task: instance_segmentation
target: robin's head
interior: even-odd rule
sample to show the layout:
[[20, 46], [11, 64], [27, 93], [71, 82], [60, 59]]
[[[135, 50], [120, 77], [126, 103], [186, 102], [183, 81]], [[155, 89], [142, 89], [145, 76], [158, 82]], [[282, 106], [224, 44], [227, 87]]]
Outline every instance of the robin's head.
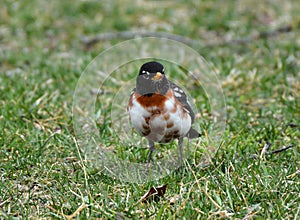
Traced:
[[148, 62], [142, 65], [139, 72], [139, 76], [144, 76], [142, 77], [148, 78], [154, 80], [159, 80], [163, 77], [164, 71], [164, 66], [158, 62], [152, 61], [153, 62]]
[[137, 78], [137, 91], [142, 95], [150, 94], [155, 93], [165, 94], [169, 88], [169, 84], [167, 79], [164, 73], [164, 66], [161, 64], [157, 62], [153, 61], [145, 63], [141, 66], [138, 77]]

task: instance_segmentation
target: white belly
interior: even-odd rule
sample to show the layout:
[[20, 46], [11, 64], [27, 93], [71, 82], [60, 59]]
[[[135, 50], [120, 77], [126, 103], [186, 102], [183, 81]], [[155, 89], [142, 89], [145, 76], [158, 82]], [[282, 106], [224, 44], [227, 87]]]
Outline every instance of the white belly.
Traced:
[[128, 109], [129, 111], [130, 119], [133, 127], [140, 133], [148, 139], [157, 142], [169, 142], [179, 137], [183, 137], [187, 134], [191, 127], [191, 118], [188, 113], [181, 108], [175, 108], [175, 99], [170, 99], [166, 101], [164, 106], [160, 109], [152, 107], [148, 107], [147, 109], [143, 108], [133, 95], [132, 106]]

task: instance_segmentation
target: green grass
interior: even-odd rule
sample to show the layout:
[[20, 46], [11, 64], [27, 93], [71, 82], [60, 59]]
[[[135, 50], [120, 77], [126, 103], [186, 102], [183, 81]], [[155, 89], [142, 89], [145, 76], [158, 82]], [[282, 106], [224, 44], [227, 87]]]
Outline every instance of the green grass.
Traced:
[[[298, 1], [231, 1], [144, 1], [56, 1], [7, 1], [2, 2], [0, 11], [0, 218], [11, 219], [15, 217], [32, 218], [66, 218], [74, 213], [78, 219], [100, 218], [107, 219], [115, 218], [188, 219], [249, 218], [266, 219], [298, 219], [300, 214], [299, 144], [300, 140], [300, 43], [299, 39], [300, 9]], [[144, 183], [127, 183], [106, 175], [100, 167], [90, 167], [82, 151], [78, 149], [74, 136], [72, 113], [73, 96], [79, 76], [96, 55], [123, 39], [101, 42], [89, 48], [85, 47], [80, 40], [83, 35], [91, 36], [101, 33], [137, 29], [170, 32], [199, 40], [201, 46], [195, 49], [212, 64], [222, 85], [226, 101], [228, 118], [222, 143], [212, 161], [205, 167], [199, 165], [200, 151], [185, 160], [183, 172], [175, 171], [161, 179]], [[109, 114], [109, 103], [115, 90], [114, 86], [106, 86], [108, 93], [100, 97], [97, 105], [101, 107], [98, 124], [103, 142], [114, 149], [117, 157], [144, 162], [147, 155], [146, 149], [123, 145], [114, 140]], [[271, 30], [291, 24], [293, 31], [272, 38], [255, 40], [246, 44], [205, 47], [206, 45], [232, 39], [245, 38], [266, 30]], [[177, 70], [170, 76], [189, 89], [202, 115], [209, 107], [204, 96], [199, 94], [196, 84], [184, 80]], [[139, 199], [152, 187], [168, 183], [165, 196], [157, 202], [139, 203]], [[270, 152], [283, 146], [294, 145], [292, 149], [276, 154], [267, 154], [260, 159], [261, 151], [267, 142], [271, 143]], [[177, 146], [172, 145], [155, 155], [156, 160]], [[198, 120], [204, 130], [211, 125], [204, 120]], [[135, 70], [131, 71], [121, 79], [128, 80]]]

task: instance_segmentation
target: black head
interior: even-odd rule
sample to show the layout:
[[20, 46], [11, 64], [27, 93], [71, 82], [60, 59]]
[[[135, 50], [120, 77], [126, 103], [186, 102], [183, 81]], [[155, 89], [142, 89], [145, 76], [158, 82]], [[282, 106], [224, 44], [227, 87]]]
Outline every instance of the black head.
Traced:
[[164, 74], [164, 66], [161, 64], [157, 62], [153, 61], [145, 63], [141, 66], [138, 77], [137, 78], [137, 92], [142, 95], [157, 93], [164, 94], [168, 91], [170, 85], [165, 75]]
[[153, 61], [149, 62], [148, 62], [142, 65], [139, 72], [139, 75], [148, 74], [153, 73], [151, 74], [156, 74], [157, 72], [161, 72], [159, 73], [164, 74], [164, 66], [161, 64], [157, 62]]

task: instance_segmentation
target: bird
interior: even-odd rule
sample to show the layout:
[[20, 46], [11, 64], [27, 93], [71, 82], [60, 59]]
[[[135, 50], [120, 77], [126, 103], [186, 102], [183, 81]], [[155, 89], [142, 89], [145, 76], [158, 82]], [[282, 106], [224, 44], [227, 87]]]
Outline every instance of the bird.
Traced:
[[182, 167], [182, 163], [183, 157], [182, 153], [183, 149], [184, 137], [191, 139], [197, 138], [201, 136], [199, 132], [192, 128], [192, 124], [194, 123], [195, 115], [187, 96], [182, 89], [166, 77], [164, 66], [160, 63], [155, 61], [151, 61], [143, 64], [140, 68], [136, 81], [136, 87], [131, 91], [128, 103], [127, 110], [129, 113], [129, 119], [132, 126], [136, 131], [148, 140], [149, 148], [147, 163], [149, 165], [151, 160], [152, 154], [155, 149], [154, 144], [157, 143], [169, 143], [174, 140], [178, 139], [180, 162], [178, 167]]

